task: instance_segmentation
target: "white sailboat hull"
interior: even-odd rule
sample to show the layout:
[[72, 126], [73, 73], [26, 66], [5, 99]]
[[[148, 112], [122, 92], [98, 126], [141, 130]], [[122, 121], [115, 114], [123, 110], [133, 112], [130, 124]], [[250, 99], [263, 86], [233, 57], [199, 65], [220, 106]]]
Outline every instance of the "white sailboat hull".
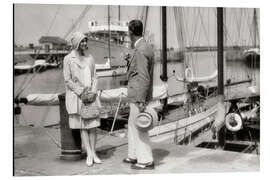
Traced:
[[[212, 123], [215, 119], [215, 115], [217, 111], [217, 105], [215, 105], [207, 110], [199, 113], [195, 115], [185, 118], [170, 122], [160, 125], [156, 125], [153, 129], [149, 131], [149, 135], [152, 142], [156, 142], [167, 141], [165, 142], [172, 141], [178, 141], [190, 135], [194, 132], [208, 124]], [[174, 143], [176, 142], [171, 142]]]

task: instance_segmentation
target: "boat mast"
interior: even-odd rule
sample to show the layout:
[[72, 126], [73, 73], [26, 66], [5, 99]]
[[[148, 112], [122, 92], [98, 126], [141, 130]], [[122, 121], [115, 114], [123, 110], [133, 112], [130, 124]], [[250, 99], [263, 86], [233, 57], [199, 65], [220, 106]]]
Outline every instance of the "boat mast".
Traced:
[[120, 11], [121, 13], [120, 6], [119, 4], [118, 9], [118, 21], [120, 24], [120, 20], [122, 20], [120, 18], [121, 16]]
[[110, 60], [111, 56], [110, 41], [111, 39], [110, 24], [110, 7], [108, 4], [108, 36], [109, 34], [108, 41], [108, 45], [109, 55], [108, 57]]
[[[122, 26], [121, 25], [121, 18], [120, 20], [121, 16], [121, 9], [119, 8], [121, 8], [119, 4], [118, 9], [118, 25]], [[120, 44], [120, 39], [121, 35], [119, 38], [119, 34], [117, 34], [117, 42], [119, 46]]]
[[[163, 82], [167, 82], [168, 78], [167, 73], [167, 21], [166, 10], [166, 6], [162, 6], [162, 13], [161, 11], [162, 17], [162, 76], [161, 74], [160, 78]], [[165, 98], [163, 104], [163, 111], [166, 112], [167, 112], [167, 98]]]
[[253, 34], [254, 42], [253, 40], [254, 44], [254, 47], [258, 46], [257, 45], [257, 36], [258, 28], [257, 13], [256, 8], [254, 8], [253, 15], [253, 32], [254, 36]]
[[[224, 81], [223, 76], [224, 72], [223, 67], [224, 60], [223, 59], [223, 49], [224, 51], [223, 42], [224, 33], [223, 24], [223, 8], [219, 7], [217, 7], [217, 55], [218, 75], [218, 93], [217, 91], [218, 97], [218, 108], [217, 113], [223, 113], [221, 112], [225, 109], [224, 102]], [[225, 143], [226, 131], [225, 125], [218, 130], [218, 144], [220, 147], [224, 147]]]
[[217, 9], [217, 56], [218, 74], [218, 95], [224, 95], [224, 78], [223, 74], [224, 74], [223, 68], [224, 64], [223, 66], [224, 60], [223, 62], [224, 57], [223, 36], [223, 8], [219, 7]]
[[166, 7], [164, 6], [162, 6], [162, 75], [160, 76], [161, 80], [166, 82], [168, 80], [167, 73], [167, 24]]
[[144, 22], [144, 27], [143, 34], [145, 34], [146, 26], [148, 15], [148, 11], [149, 7], [147, 6], [146, 5], [144, 17], [143, 20], [144, 20], [143, 24]]

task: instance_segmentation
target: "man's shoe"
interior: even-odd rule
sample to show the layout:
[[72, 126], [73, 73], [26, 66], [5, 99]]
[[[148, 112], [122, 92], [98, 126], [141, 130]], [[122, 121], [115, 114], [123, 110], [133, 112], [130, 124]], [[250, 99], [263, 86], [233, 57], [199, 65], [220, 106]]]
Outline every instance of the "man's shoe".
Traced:
[[130, 158], [127, 158], [123, 159], [123, 161], [124, 163], [135, 164], [137, 163], [137, 160], [135, 159]]
[[154, 162], [149, 162], [151, 163], [145, 163], [147, 164], [143, 163], [145, 164], [139, 163], [133, 164], [131, 165], [131, 169], [142, 170], [151, 170], [155, 168], [155, 166]]

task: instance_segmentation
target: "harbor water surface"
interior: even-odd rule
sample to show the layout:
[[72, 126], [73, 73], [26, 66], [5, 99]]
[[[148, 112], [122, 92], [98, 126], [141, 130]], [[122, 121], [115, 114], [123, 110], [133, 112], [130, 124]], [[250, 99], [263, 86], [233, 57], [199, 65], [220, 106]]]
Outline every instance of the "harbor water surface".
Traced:
[[[24, 97], [30, 94], [57, 93], [61, 93], [65, 92], [64, 81], [62, 71], [62, 69], [52, 69], [41, 73], [31, 74], [25, 74], [17, 76], [14, 76], [14, 96], [15, 96], [22, 91], [21, 96]], [[253, 79], [252, 83], [246, 83], [242, 85], [228, 88], [225, 91], [225, 97], [229, 94], [240, 94], [243, 92], [247, 91], [247, 87], [253, 85], [260, 87], [260, 69], [248, 67], [243, 61], [226, 61], [224, 71], [224, 80], [231, 79], [231, 82], [241, 81], [249, 78]], [[28, 106], [26, 105], [22, 107], [22, 114], [19, 119], [19, 123], [24, 125], [43, 126], [47, 126], [59, 123], [60, 118], [58, 106]], [[208, 76], [212, 74], [217, 67], [216, 52], [199, 52], [197, 53], [186, 53], [185, 58], [188, 59], [188, 66], [192, 68], [194, 77]], [[184, 75], [184, 64], [182, 61], [176, 61], [167, 63], [168, 85], [168, 91], [170, 96], [171, 95], [185, 92], [185, 83], [177, 81], [173, 73], [175, 70], [175, 75], [182, 78]], [[99, 78], [98, 89], [112, 89], [121, 87], [120, 82], [126, 79], [125, 75], [121, 76], [111, 77], [105, 77]], [[162, 84], [160, 77], [162, 69], [160, 62], [156, 62], [154, 70], [154, 85], [158, 85]], [[216, 79], [209, 84], [212, 86], [217, 85]]]

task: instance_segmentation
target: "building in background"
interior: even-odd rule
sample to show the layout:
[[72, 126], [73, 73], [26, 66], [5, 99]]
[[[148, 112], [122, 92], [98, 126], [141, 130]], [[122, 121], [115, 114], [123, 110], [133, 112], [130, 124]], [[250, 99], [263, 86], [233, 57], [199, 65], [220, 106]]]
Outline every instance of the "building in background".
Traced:
[[53, 50], [64, 50], [68, 45], [68, 44], [66, 40], [56, 36], [42, 36], [39, 40], [40, 45], [42, 48], [43, 49], [48, 52], [48, 51]]

